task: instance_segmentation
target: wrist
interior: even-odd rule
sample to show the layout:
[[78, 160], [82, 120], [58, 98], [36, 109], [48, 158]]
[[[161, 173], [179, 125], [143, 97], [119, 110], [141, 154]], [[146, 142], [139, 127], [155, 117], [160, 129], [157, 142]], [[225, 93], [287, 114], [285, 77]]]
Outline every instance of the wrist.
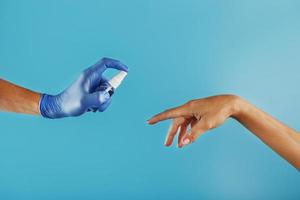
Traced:
[[48, 99], [48, 95], [46, 94], [40, 94], [39, 109], [39, 111], [42, 117], [49, 118], [47, 115], [47, 105], [46, 107], [47, 102], [46, 104], [47, 100], [45, 99]]
[[40, 100], [39, 103], [39, 109], [41, 116], [45, 117], [46, 118], [52, 118], [50, 119], [58, 118], [59, 114], [60, 116], [60, 110], [62, 110], [58, 108], [60, 108], [57, 104], [56, 97], [52, 95], [45, 94], [41, 94]]
[[23, 106], [19, 106], [19, 108], [22, 109], [18, 112], [24, 113], [36, 115], [39, 115], [39, 106], [40, 94], [35, 92], [31, 92], [31, 90], [29, 96], [24, 96], [24, 99], [26, 99], [26, 104]]
[[240, 97], [235, 95], [232, 95], [232, 99], [230, 105], [230, 117], [237, 119], [238, 118], [245, 112], [245, 109], [247, 109], [247, 102]]

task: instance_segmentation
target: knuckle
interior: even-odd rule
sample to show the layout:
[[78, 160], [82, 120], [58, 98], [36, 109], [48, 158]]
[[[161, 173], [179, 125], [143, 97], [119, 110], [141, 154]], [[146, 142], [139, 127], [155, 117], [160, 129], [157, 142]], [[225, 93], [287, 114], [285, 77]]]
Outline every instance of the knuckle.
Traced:
[[185, 121], [186, 120], [182, 117], [178, 117], [180, 118], [176, 118], [173, 120], [176, 125], [177, 123], [178, 127], [179, 125], [183, 125]]
[[190, 109], [193, 110], [195, 106], [196, 102], [196, 100], [192, 100], [188, 101], [185, 105]]
[[104, 57], [100, 60], [103, 62], [107, 62], [109, 59], [106, 57]]
[[90, 73], [90, 71], [91, 67], [87, 67], [89, 68], [84, 69], [80, 75], [84, 75], [85, 76]]
[[189, 106], [192, 105], [194, 100], [189, 100], [189, 101], [184, 104], [187, 105]]
[[103, 57], [101, 60], [101, 63], [105, 65], [109, 63], [111, 60], [111, 59], [107, 57]]
[[181, 124], [181, 120], [178, 118], [174, 118], [172, 121], [175, 127], [176, 126], [177, 127]]
[[167, 113], [171, 111], [171, 109], [165, 109], [163, 113]]

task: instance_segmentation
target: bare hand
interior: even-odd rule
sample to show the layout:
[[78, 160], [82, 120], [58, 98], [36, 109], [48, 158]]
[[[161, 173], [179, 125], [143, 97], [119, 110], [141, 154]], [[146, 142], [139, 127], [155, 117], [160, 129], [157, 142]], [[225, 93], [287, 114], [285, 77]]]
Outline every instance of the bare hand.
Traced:
[[206, 131], [217, 127], [224, 123], [225, 120], [230, 117], [237, 113], [238, 109], [237, 102], [239, 101], [239, 97], [232, 95], [221, 95], [219, 96], [214, 96], [202, 99], [192, 100], [178, 107], [167, 110], [154, 116], [146, 122], [150, 124], [154, 124], [161, 121], [168, 119], [172, 119], [172, 123], [168, 131], [165, 142], [165, 146], [170, 146], [172, 143], [175, 136], [178, 131], [178, 139], [177, 146], [182, 147], [193, 142], [201, 135]]

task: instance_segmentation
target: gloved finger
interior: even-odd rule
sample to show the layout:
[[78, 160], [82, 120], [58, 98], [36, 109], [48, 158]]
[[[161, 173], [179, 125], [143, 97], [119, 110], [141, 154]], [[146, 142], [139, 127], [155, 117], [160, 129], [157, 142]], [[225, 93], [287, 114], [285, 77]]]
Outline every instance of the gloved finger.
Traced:
[[91, 84], [90, 85], [89, 91], [90, 91], [94, 92], [98, 86], [100, 81], [103, 79], [102, 75], [104, 71], [108, 68], [113, 68], [119, 70], [125, 71], [127, 72], [128, 71], [128, 67], [124, 64], [117, 60], [116, 60], [109, 58], [102, 58], [102, 59], [92, 66], [84, 70], [83, 75], [84, 79], [82, 80], [87, 81]]
[[111, 68], [123, 71], [128, 72], [128, 67], [124, 64], [117, 60], [109, 58], [103, 58], [95, 64], [93, 66], [94, 69], [97, 74], [101, 75], [107, 68]]
[[86, 98], [85, 102], [86, 102], [88, 108], [97, 108], [99, 107], [104, 103], [110, 99], [110, 94], [108, 92], [102, 91], [97, 91], [93, 93], [87, 95]]
[[106, 77], [102, 76], [99, 84], [101, 85], [104, 84], [108, 84], [108, 79]]
[[103, 79], [101, 79], [99, 84], [96, 89], [96, 91], [103, 91], [107, 89], [110, 85], [108, 81], [109, 80], [103, 77], [101, 78]]
[[99, 109], [95, 107], [90, 107], [92, 108], [88, 108], [87, 111], [88, 112], [95, 112]]
[[87, 112], [92, 112], [90, 111], [95, 112], [102, 112], [107, 109], [110, 104], [111, 104], [112, 98], [108, 99], [105, 103], [101, 104], [101, 106], [99, 107], [93, 107], [88, 109]]
[[105, 111], [109, 106], [111, 104], [112, 98], [110, 98], [98, 108], [98, 111], [101, 112]]
[[109, 58], [104, 58], [102, 59], [104, 64], [107, 68], [112, 68], [123, 71], [128, 72], [128, 67], [124, 64], [118, 60], [113, 59]]

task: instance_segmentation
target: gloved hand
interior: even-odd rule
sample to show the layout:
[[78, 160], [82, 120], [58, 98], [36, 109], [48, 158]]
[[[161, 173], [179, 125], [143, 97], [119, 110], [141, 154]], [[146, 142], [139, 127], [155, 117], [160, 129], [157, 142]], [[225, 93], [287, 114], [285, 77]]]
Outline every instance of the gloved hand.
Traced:
[[81, 115], [86, 112], [91, 111], [98, 111], [103, 112], [109, 105], [111, 101], [111, 97], [109, 93], [104, 91], [108, 85], [107, 81], [102, 75], [104, 71], [108, 68], [112, 68], [128, 72], [128, 67], [119, 61], [113, 59], [107, 58], [103, 58], [92, 66], [84, 70], [74, 83], [64, 91], [58, 95], [54, 95], [42, 94], [40, 101], [40, 112], [43, 117], [50, 118], [59, 118], [73, 116], [77, 116]]

